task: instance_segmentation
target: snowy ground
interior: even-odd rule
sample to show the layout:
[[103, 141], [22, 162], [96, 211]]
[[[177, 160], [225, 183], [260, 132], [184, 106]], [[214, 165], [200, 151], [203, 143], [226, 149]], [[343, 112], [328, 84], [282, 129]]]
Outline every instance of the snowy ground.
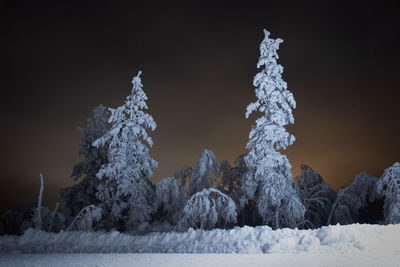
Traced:
[[351, 256], [346, 256], [335, 254], [284, 254], [280, 253], [266, 254], [136, 254], [129, 253], [125, 254], [26, 254], [18, 255], [12, 254], [4, 255], [0, 255], [0, 266], [47, 266], [51, 267], [58, 266], [139, 266], [147, 267], [154, 266], [171, 267], [188, 266], [199, 267], [248, 267], [272, 266], [309, 267], [316, 266], [320, 267], [327, 266], [364, 266], [362, 267], [396, 266], [400, 265], [400, 257], [385, 258], [373, 257], [366, 255], [365, 257]]
[[[22, 237], [10, 236], [0, 237], [0, 266], [152, 266], [297, 266], [400, 266], [400, 224], [386, 226], [353, 224], [355, 225], [323, 227], [315, 230], [300, 230], [282, 229], [274, 231], [268, 227], [250, 227], [236, 228], [229, 230], [196, 231], [190, 230], [184, 233], [152, 233], [147, 235], [135, 236], [116, 232], [104, 233], [65, 232], [57, 234], [38, 231], [30, 229]], [[241, 255], [232, 254], [118, 254], [132, 252], [152, 253], [246, 253]], [[109, 253], [107, 254], [87, 254], [89, 253]], [[71, 253], [87, 253], [85, 254], [69, 254]]]

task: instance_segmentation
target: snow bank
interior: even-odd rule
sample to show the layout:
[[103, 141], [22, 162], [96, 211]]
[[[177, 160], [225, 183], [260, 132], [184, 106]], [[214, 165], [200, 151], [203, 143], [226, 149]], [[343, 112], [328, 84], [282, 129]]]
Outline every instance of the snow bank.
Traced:
[[145, 235], [132, 235], [115, 232], [104, 233], [100, 232], [71, 232], [51, 233], [30, 229], [21, 236], [6, 236], [0, 237], [0, 253], [126, 253], [130, 252], [139, 253], [297, 253], [319, 254], [330, 253], [345, 255], [367, 254], [370, 256], [377, 255], [400, 255], [400, 248], [397, 243], [400, 236], [400, 224], [387, 226], [359, 224], [342, 226], [338, 225], [311, 230], [284, 229], [274, 230], [267, 226], [257, 227], [237, 227], [230, 230], [217, 229], [209, 231], [190, 229], [186, 232], [182, 233], [171, 232], [167, 233], [152, 233]]

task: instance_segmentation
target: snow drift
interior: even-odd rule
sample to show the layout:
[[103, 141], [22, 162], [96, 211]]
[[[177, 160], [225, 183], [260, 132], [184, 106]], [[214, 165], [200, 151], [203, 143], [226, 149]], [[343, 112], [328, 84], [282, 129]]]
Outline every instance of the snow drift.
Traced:
[[354, 224], [343, 226], [337, 225], [311, 230], [284, 229], [274, 230], [267, 226], [255, 227], [238, 227], [228, 230], [217, 229], [208, 231], [191, 229], [183, 233], [170, 232], [166, 233], [150, 233], [146, 235], [132, 235], [116, 232], [69, 232], [51, 233], [32, 229], [28, 229], [22, 236], [6, 236], [0, 237], [0, 253], [131, 253], [274, 253], [306, 253], [317, 254], [332, 253], [344, 255], [353, 255], [362, 254], [370, 256], [375, 255], [400, 255], [400, 248], [397, 243], [400, 235], [400, 224], [383, 226], [379, 225]]

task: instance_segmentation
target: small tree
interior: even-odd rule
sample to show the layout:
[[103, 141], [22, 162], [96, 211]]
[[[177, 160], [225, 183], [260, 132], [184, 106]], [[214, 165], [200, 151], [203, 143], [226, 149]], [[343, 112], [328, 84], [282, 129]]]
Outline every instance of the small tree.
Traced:
[[332, 189], [329, 184], [325, 183], [322, 177], [310, 167], [306, 165], [301, 165], [302, 172], [300, 176], [296, 177], [296, 189], [301, 200], [306, 209], [305, 216], [305, 227], [307, 224], [311, 224], [311, 227], [317, 228], [327, 224], [328, 217], [330, 213], [331, 209], [336, 197], [336, 193]]
[[400, 163], [396, 162], [389, 168], [385, 169], [384, 173], [378, 181], [377, 184], [377, 194], [384, 197], [384, 216], [386, 223], [395, 224], [400, 223]]
[[92, 145], [98, 148], [106, 146], [108, 151], [107, 157], [108, 163], [102, 165], [97, 174], [98, 178], [105, 181], [98, 188], [96, 196], [104, 203], [105, 208], [109, 213], [114, 225], [118, 225], [121, 218], [125, 227], [136, 227], [141, 223], [150, 220], [151, 215], [154, 211], [154, 190], [148, 180], [153, 174], [153, 170], [157, 168], [158, 164], [155, 160], [150, 157], [148, 147], [141, 142], [144, 141], [151, 147], [153, 144], [151, 137], [147, 134], [146, 129], [151, 129], [152, 131], [156, 128], [156, 124], [152, 116], [142, 111], [148, 108], [146, 103], [147, 97], [142, 88], [143, 86], [140, 79], [141, 71], [134, 77], [132, 83], [133, 85], [131, 93], [126, 99], [125, 104], [115, 109], [110, 108], [111, 115], [108, 122], [111, 123], [111, 129], [104, 135], [95, 141]]
[[252, 127], [249, 136], [249, 140], [246, 147], [249, 151], [244, 159], [248, 169], [242, 188], [248, 198], [256, 197], [258, 211], [264, 222], [269, 223], [275, 228], [279, 228], [283, 226], [294, 227], [303, 220], [305, 209], [293, 188], [291, 166], [285, 155], [280, 154], [278, 150], [285, 149], [294, 142], [295, 138], [285, 130], [285, 126], [294, 122], [292, 111], [296, 104], [293, 95], [287, 88], [287, 84], [282, 78], [283, 67], [277, 63], [278, 56], [277, 51], [283, 39], [270, 39], [268, 30], [264, 30], [265, 37], [260, 46], [260, 56], [257, 67], [266, 66], [254, 78], [253, 83], [257, 100], [247, 106], [246, 118], [256, 110], [264, 114], [256, 120], [256, 125]]
[[236, 223], [237, 217], [236, 206], [233, 200], [228, 196], [218, 190], [213, 188], [205, 189], [193, 195], [187, 202], [183, 210], [181, 219], [179, 223], [179, 229], [184, 230], [190, 227], [204, 229], [212, 229], [216, 227], [224, 228]]
[[359, 218], [359, 211], [367, 206], [368, 202], [374, 200], [375, 196], [376, 177], [372, 176], [364, 172], [360, 172], [348, 186], [339, 190], [336, 200], [333, 205], [328, 219], [328, 224], [334, 224], [338, 223], [343, 224], [349, 224], [353, 223], [358, 222]]
[[189, 188], [189, 195], [191, 196], [200, 191], [211, 187], [215, 184], [218, 176], [219, 168], [219, 164], [214, 153], [210, 150], [206, 149], [205, 148], [197, 162], [190, 181]]

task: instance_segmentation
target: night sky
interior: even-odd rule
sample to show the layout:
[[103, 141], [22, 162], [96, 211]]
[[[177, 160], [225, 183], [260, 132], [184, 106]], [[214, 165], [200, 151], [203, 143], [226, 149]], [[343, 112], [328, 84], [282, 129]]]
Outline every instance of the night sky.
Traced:
[[187, 1], [177, 4], [142, 1], [138, 2], [100, 1], [0, 1], [1, 126], [0, 206], [13, 205], [25, 206], [30, 199], [36, 199], [39, 191], [39, 173], [43, 171], [45, 180], [44, 204], [54, 208], [59, 188], [73, 184], [70, 175], [74, 164], [80, 161], [78, 147], [81, 137], [75, 127], [86, 126], [86, 118], [91, 117], [93, 108], [100, 104], [115, 108], [122, 104], [131, 89], [131, 79], [141, 69], [144, 89], [148, 96], [149, 112], [157, 122], [157, 130], [151, 134], [154, 142], [150, 155], [160, 163], [153, 179], [154, 183], [164, 177], [172, 176], [175, 169], [183, 165], [193, 166], [204, 148], [213, 150], [219, 161], [225, 159], [231, 162], [244, 151], [249, 131], [258, 115], [252, 115], [247, 121], [244, 115], [246, 107], [255, 98], [252, 80], [258, 71], [256, 67], [264, 27], [271, 32], [271, 37], [285, 39], [279, 50], [279, 62], [284, 68], [283, 76], [296, 99], [295, 124], [288, 128], [298, 139], [285, 153], [292, 164], [294, 176], [299, 175], [299, 164], [311, 165], [336, 190], [348, 184], [358, 172], [364, 171], [379, 177], [387, 167], [400, 160], [400, 107], [400, 15], [393, 2], [377, 1], [373, 3], [344, 1], [288, 2], [281, 1], [208, 3]]

